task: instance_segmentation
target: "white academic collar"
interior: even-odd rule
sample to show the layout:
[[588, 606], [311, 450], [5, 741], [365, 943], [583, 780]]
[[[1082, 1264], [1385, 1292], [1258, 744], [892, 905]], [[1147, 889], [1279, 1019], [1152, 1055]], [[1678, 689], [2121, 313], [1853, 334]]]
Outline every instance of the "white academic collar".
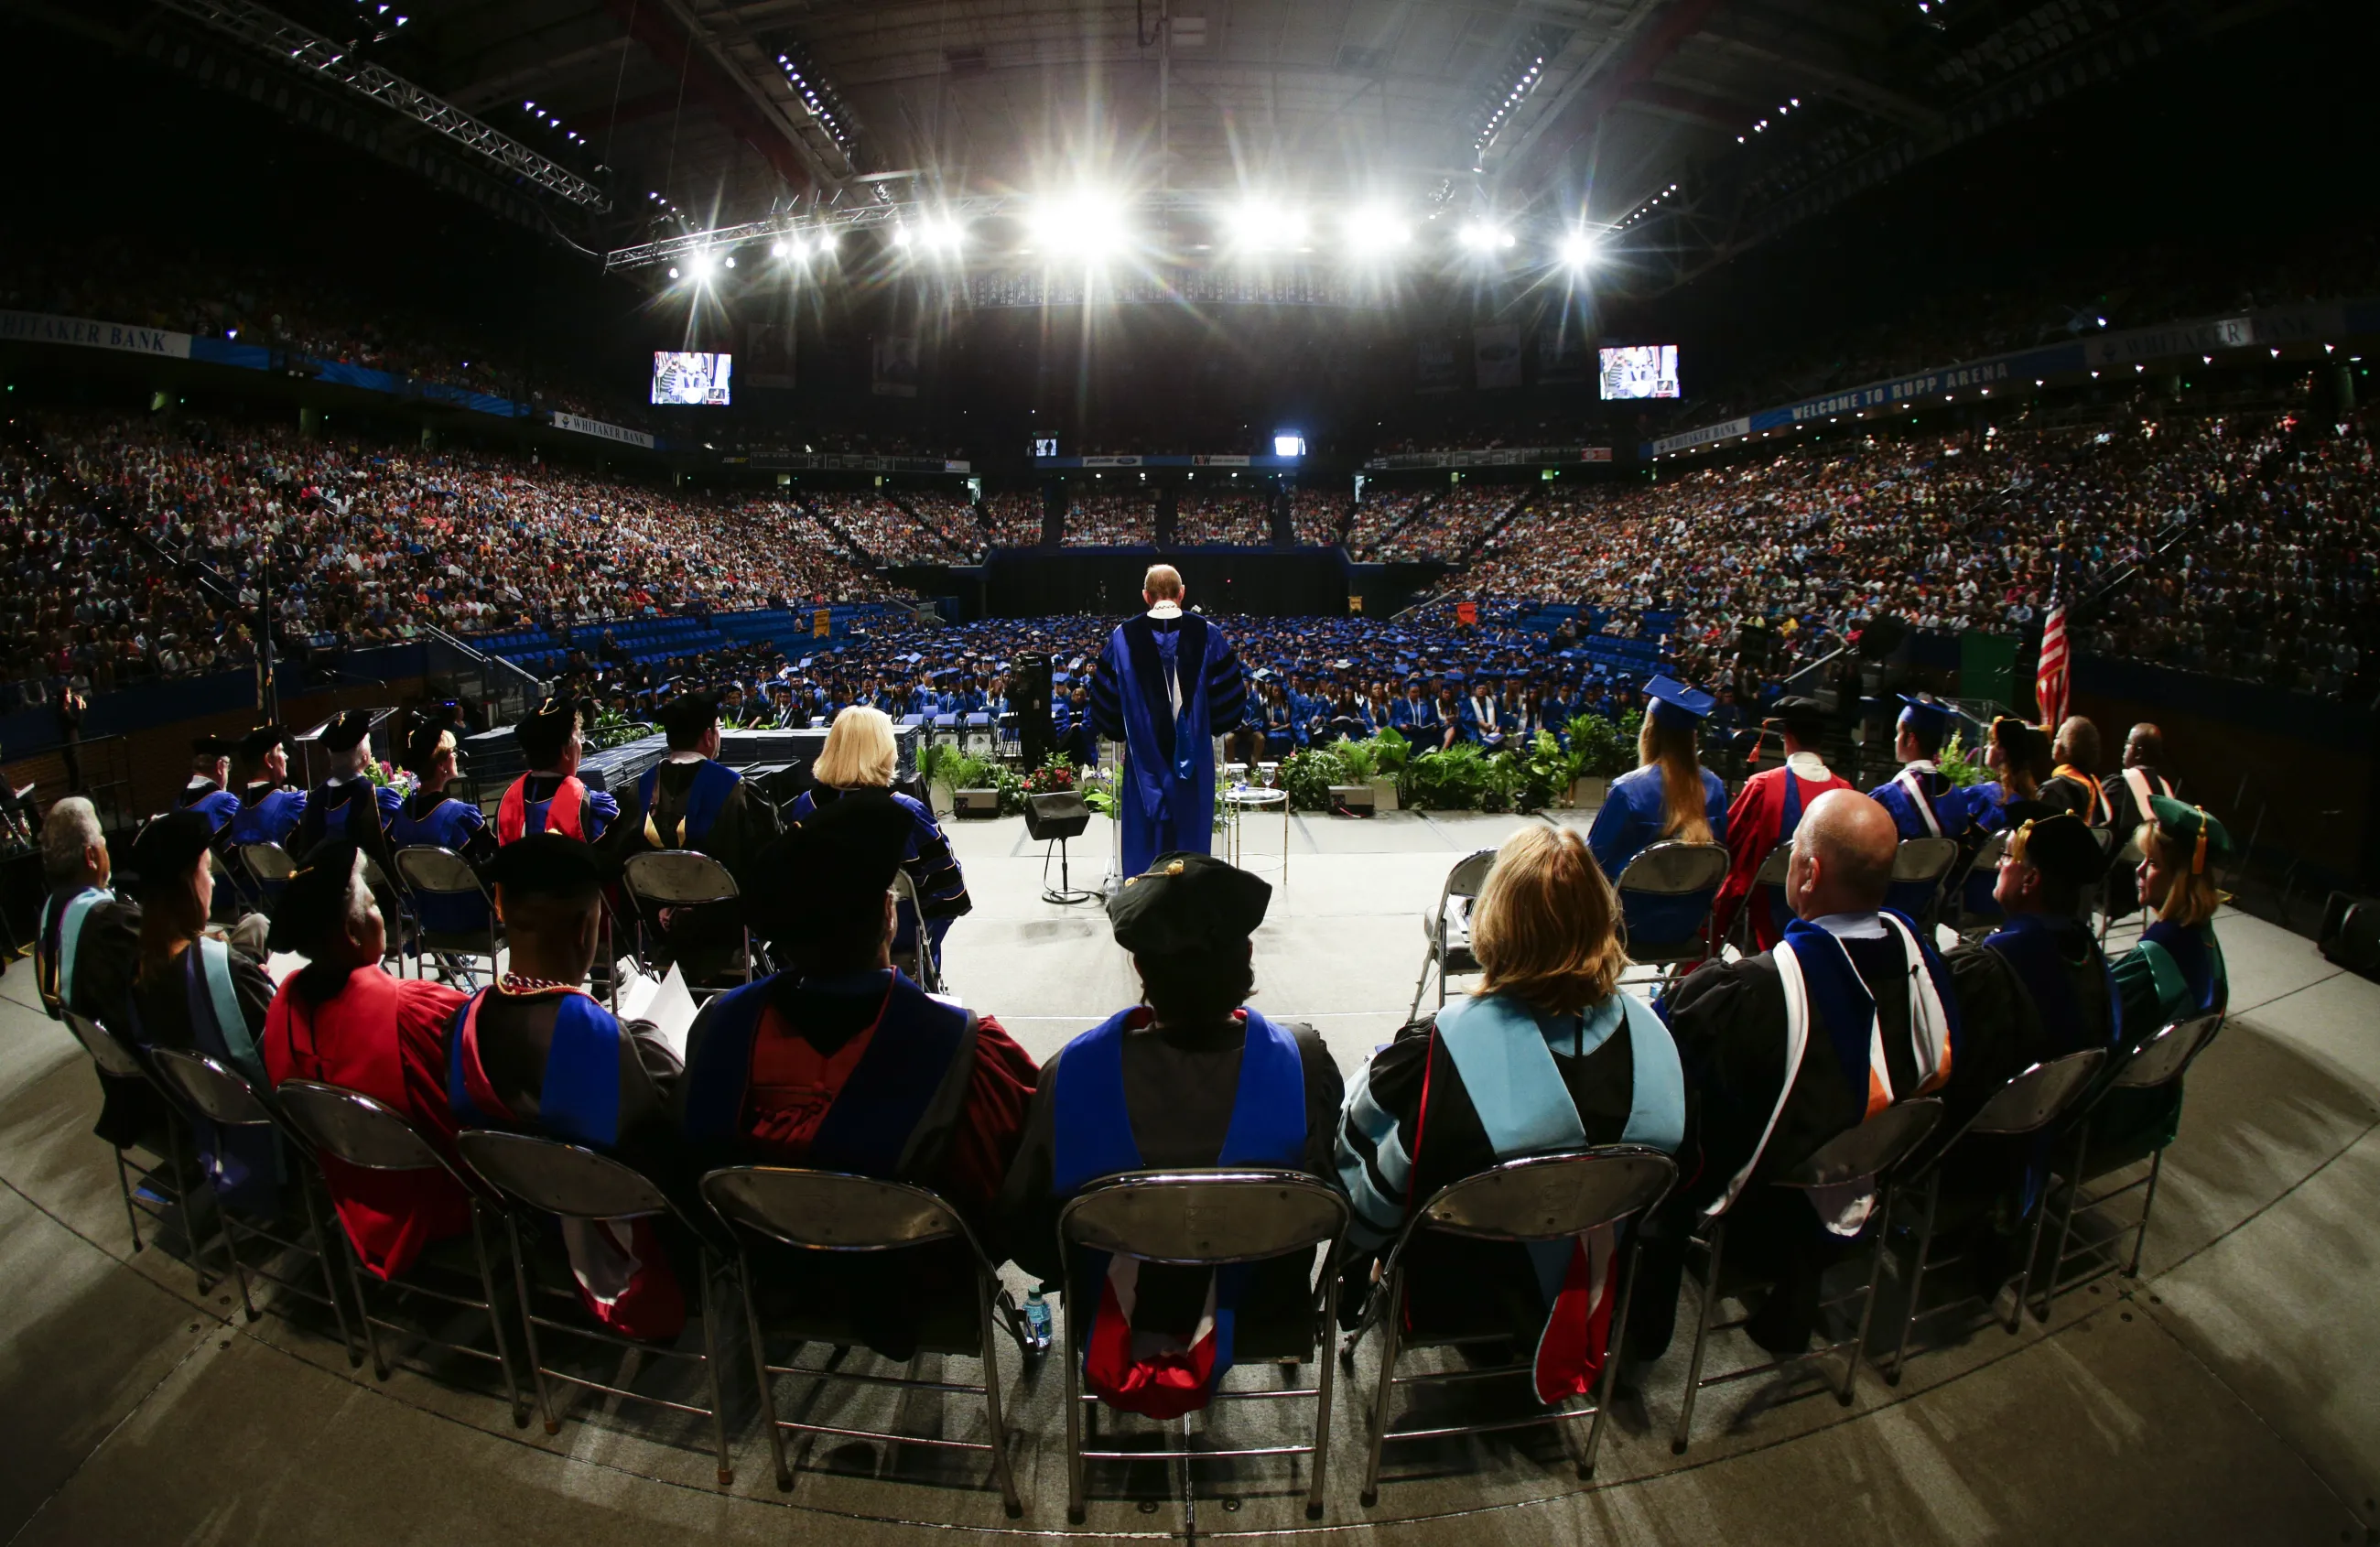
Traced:
[[1905, 764], [1903, 772], [1915, 772], [1923, 774], [1932, 774], [1939, 772], [1935, 760], [1922, 758], [1912, 761]]
[[664, 759], [665, 763], [674, 764], [698, 763], [709, 760], [698, 749], [686, 749], [671, 750]]
[[1169, 601], [1161, 601], [1149, 607], [1147, 615], [1152, 618], [1166, 619], [1181, 617], [1183, 612], [1182, 607], [1176, 603]]
[[1803, 750], [1789, 754], [1786, 760], [1787, 768], [1803, 779], [1817, 783], [1831, 776], [1828, 766], [1816, 753]]
[[1885, 938], [1888, 932], [1878, 913], [1872, 912], [1842, 912], [1823, 916], [1809, 921], [1815, 927], [1820, 928], [1840, 940]]

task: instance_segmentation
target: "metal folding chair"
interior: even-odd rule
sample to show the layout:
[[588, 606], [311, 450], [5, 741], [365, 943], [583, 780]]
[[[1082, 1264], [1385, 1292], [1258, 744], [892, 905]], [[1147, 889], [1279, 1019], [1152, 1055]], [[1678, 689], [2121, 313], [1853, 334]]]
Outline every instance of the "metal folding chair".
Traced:
[[1532, 1375], [1532, 1361], [1401, 1376], [1394, 1372], [1400, 1354], [1416, 1347], [1510, 1341], [1503, 1334], [1436, 1337], [1419, 1328], [1408, 1331], [1406, 1252], [1431, 1236], [1521, 1244], [1567, 1240], [1604, 1227], [1621, 1229], [1654, 1207], [1674, 1183], [1677, 1166], [1668, 1154], [1641, 1146], [1622, 1145], [1507, 1162], [1442, 1188], [1411, 1217], [1386, 1258], [1366, 1321], [1378, 1320], [1383, 1334], [1379, 1373], [1369, 1419], [1367, 1466], [1360, 1500], [1367, 1506], [1375, 1503], [1384, 1443], [1473, 1435], [1593, 1418], [1578, 1477], [1592, 1477], [1610, 1392], [1621, 1361], [1639, 1248], [1633, 1231], [1618, 1260], [1621, 1289], [1611, 1322], [1599, 1393], [1585, 1407], [1561, 1405], [1529, 1417], [1488, 1423], [1389, 1430], [1389, 1410], [1395, 1388]]
[[[1707, 1258], [1698, 1297], [1694, 1337], [1687, 1382], [1671, 1444], [1672, 1454], [1683, 1454], [1689, 1445], [1692, 1418], [1701, 1390], [1842, 1354], [1845, 1362], [1836, 1399], [1846, 1407], [1852, 1403], [1878, 1286], [1893, 1203], [1893, 1172], [1933, 1132], [1943, 1112], [1938, 1098], [1916, 1098], [1889, 1107], [1826, 1143], [1769, 1186], [1806, 1194], [1872, 1178], [1879, 1195], [1868, 1224], [1876, 1231], [1864, 1282], [1857, 1290], [1819, 1302], [1821, 1312], [1856, 1299], [1860, 1306], [1851, 1338], [1706, 1377], [1702, 1370], [1709, 1334], [1743, 1326], [1749, 1318], [1722, 1322], [1712, 1320], [1723, 1291], [1727, 1212], [1710, 1224]], [[1738, 1205], [1754, 1192], [1748, 1188], [1735, 1200]], [[1821, 1228], [1814, 1215], [1809, 1228]]]
[[[152, 1165], [128, 1159], [128, 1147], [114, 1146], [116, 1174], [136, 1254], [144, 1248], [139, 1219], [145, 1212], [162, 1227], [169, 1218], [162, 1205], [149, 1203], [131, 1184], [136, 1176], [145, 1188], [161, 1185], [171, 1191], [176, 1217], [188, 1241], [200, 1295], [204, 1296], [213, 1287], [206, 1270], [205, 1256], [190, 1207], [189, 1173], [195, 1144], [186, 1124], [176, 1115], [177, 1104], [169, 1098], [164, 1103], [164, 1130], [153, 1145], [144, 1141], [138, 1146], [154, 1158]], [[138, 1051], [102, 1024], [71, 1011], [61, 1011], [65, 1023], [102, 1073], [115, 1078], [137, 1078], [157, 1090], [158, 1079]]]
[[[2138, 1162], [2137, 1154], [2119, 1156], [2104, 1171], [2093, 1172], [2089, 1146], [2099, 1107], [2117, 1090], [2141, 1091], [2168, 1089], [2177, 1082], [2222, 1026], [2224, 1015], [2218, 1012], [2184, 1019], [2163, 1028], [2119, 1062], [2103, 1089], [2095, 1093], [2076, 1127], [2074, 1158], [2068, 1168], [2057, 1241], [2046, 1270], [2037, 1317], [2046, 1322], [2053, 1297], [2118, 1271], [2117, 1239], [2091, 1242], [2069, 1250], [2076, 1213], [2094, 1210], [2136, 1188], [2145, 1188], [2139, 1216], [2133, 1226], [2131, 1251], [2120, 1270], [2127, 1277], [2137, 1277], [2162, 1165], [2165, 1143], [2155, 1144], [2146, 1175], [2089, 1198], [2081, 1196], [2085, 1182]], [[2070, 1282], [2062, 1277], [2067, 1265], [2078, 1258], [2104, 1255], [2103, 1261]]]
[[346, 1274], [376, 1377], [385, 1382], [390, 1368], [378, 1334], [384, 1330], [498, 1366], [516, 1428], [528, 1421], [504, 1331], [484, 1227], [485, 1200], [481, 1188], [447, 1163], [422, 1135], [395, 1112], [368, 1095], [317, 1081], [291, 1078], [276, 1087], [273, 1102], [283, 1117], [317, 1153], [332, 1155], [357, 1168], [395, 1172], [436, 1170], [453, 1177], [471, 1194], [472, 1245], [481, 1294], [478, 1298], [430, 1280], [443, 1272], [436, 1248], [401, 1279], [383, 1280], [390, 1297], [414, 1295], [484, 1317], [495, 1352], [447, 1338], [424, 1317], [412, 1325], [375, 1317], [363, 1285], [368, 1273], [345, 1229]]
[[1923, 930], [1930, 927], [1937, 914], [1945, 883], [1961, 856], [1960, 845], [1952, 838], [1929, 836], [1903, 840], [1897, 846], [1886, 906], [1901, 912]]
[[[1130, 1172], [1101, 1179], [1065, 1202], [1056, 1230], [1065, 1265], [1066, 1404], [1070, 1522], [1084, 1517], [1086, 1463], [1090, 1460], [1196, 1460], [1287, 1455], [1312, 1456], [1305, 1516], [1312, 1520], [1322, 1515], [1334, 1363], [1330, 1344], [1336, 1322], [1340, 1248], [1351, 1215], [1348, 1202], [1335, 1188], [1304, 1173], [1281, 1169], [1220, 1169]], [[1128, 1256], [1148, 1262], [1209, 1270], [1312, 1252], [1325, 1247], [1307, 1353], [1319, 1363], [1316, 1384], [1309, 1388], [1212, 1393], [1211, 1401], [1312, 1397], [1317, 1405], [1311, 1444], [1226, 1449], [1087, 1449], [1084, 1442], [1098, 1439], [1085, 1418], [1099, 1398], [1083, 1391], [1084, 1337], [1103, 1286], [1075, 1283], [1076, 1258], [1085, 1250]]]
[[[722, 1268], [702, 1224], [680, 1212], [649, 1177], [613, 1158], [555, 1139], [495, 1130], [467, 1130], [456, 1135], [456, 1147], [467, 1167], [498, 1195], [504, 1220], [533, 1385], [545, 1431], [553, 1435], [561, 1429], [549, 1381], [711, 1420], [720, 1486], [734, 1482], [717, 1351], [718, 1321], [714, 1285]], [[540, 1281], [521, 1229], [525, 1212], [533, 1231], [544, 1216], [588, 1223], [665, 1216], [680, 1221], [698, 1241], [702, 1348], [698, 1353], [642, 1343], [589, 1324], [574, 1288]], [[547, 1364], [540, 1329], [624, 1351], [700, 1366], [710, 1403], [705, 1407], [580, 1376]], [[540, 1309], [546, 1301], [572, 1315]]]
[[1473, 973], [1480, 970], [1470, 946], [1470, 910], [1495, 859], [1495, 849], [1481, 849], [1465, 856], [1450, 870], [1435, 909], [1424, 911], [1422, 920], [1427, 953], [1407, 1019], [1417, 1017], [1422, 998], [1434, 968], [1439, 975], [1439, 1006], [1446, 1005], [1448, 976], [1456, 973]]
[[[746, 1309], [747, 1329], [779, 1489], [791, 1490], [794, 1480], [783, 1439], [785, 1431], [952, 1450], [988, 1452], [1006, 1513], [1012, 1518], [1023, 1514], [1008, 1456], [995, 1330], [996, 1270], [962, 1216], [938, 1194], [918, 1186], [845, 1174], [785, 1167], [739, 1166], [711, 1171], [700, 1180], [702, 1197], [734, 1236], [735, 1273]], [[975, 1273], [974, 1336], [941, 1346], [920, 1346], [920, 1351], [977, 1358], [983, 1368], [979, 1385], [770, 1361], [747, 1235], [820, 1254], [883, 1253], [948, 1243], [964, 1249]], [[989, 1437], [985, 1442], [896, 1433], [809, 1421], [779, 1414], [773, 1383], [780, 1375], [983, 1397]], [[849, 1334], [798, 1326], [783, 1329], [799, 1338], [843, 1342]]]
[[915, 924], [914, 954], [910, 961], [901, 964], [909, 967], [912, 981], [929, 992], [940, 992], [941, 987], [938, 961], [914, 881], [905, 870], [896, 869], [892, 889], [900, 906], [906, 908]]
[[271, 842], [255, 842], [238, 846], [237, 851], [244, 866], [260, 889], [285, 883], [297, 869], [295, 860], [281, 844]]
[[[404, 885], [413, 896], [419, 970], [425, 970], [431, 952], [453, 956], [486, 956], [492, 980], [500, 970], [501, 929], [491, 893], [468, 862], [455, 851], [439, 846], [410, 846], [395, 852], [393, 862]], [[472, 896], [479, 898], [485, 920], [484, 929], [456, 930], [432, 927], [431, 907]], [[466, 968], [467, 985], [476, 989]]]
[[[1626, 864], [1616, 883], [1631, 967], [1653, 967], [1663, 979], [1708, 958], [1717, 946], [1707, 939], [1710, 910], [1730, 861], [1724, 846], [1664, 841], [1647, 847]], [[1648, 939], [1632, 919], [1649, 902], [1698, 895], [1702, 903], [1702, 919], [1691, 932], [1671, 939]]]
[[[645, 851], [628, 858], [624, 867], [624, 883], [638, 905], [638, 955], [639, 966], [650, 969], [655, 957], [645, 940], [646, 915], [650, 910], [657, 920], [660, 908], [691, 907], [735, 901], [740, 893], [735, 882], [722, 860], [696, 850], [664, 849]], [[752, 944], [748, 925], [740, 924], [745, 983], [753, 981]]]
[[1791, 863], [1791, 845], [1789, 840], [1771, 849], [1757, 868], [1744, 905], [1738, 912], [1730, 934], [1731, 941], [1743, 955], [1755, 954], [1755, 944], [1750, 911], [1751, 898], [1766, 892], [1776, 894], [1771, 899], [1780, 912], [1791, 911], [1784, 907], [1783, 895]]
[[[2107, 1057], [2103, 1049], [2087, 1049], [2029, 1067], [1994, 1094], [1957, 1133], [1933, 1150], [1909, 1180], [1923, 1176], [1925, 1183], [1925, 1202], [1900, 1334], [1892, 1361], [1884, 1372], [1888, 1384], [1897, 1384], [1908, 1360], [1910, 1338], [1918, 1321], [1981, 1298], [1973, 1296], [1956, 1297], [1929, 1308], [1922, 1304], [1927, 1273], [1963, 1260], [1933, 1256], [1945, 1163], [1960, 1153], [1968, 1139], [2008, 1139], [2036, 1134], [2060, 1121], [2082, 1099]], [[2005, 1325], [2010, 1334], [2018, 1332], [2048, 1210], [2046, 1198], [2035, 1212], [2013, 1309]]]
[[2005, 914], [1995, 906], [1987, 911], [1971, 910], [1966, 898], [1973, 879], [1996, 873], [2011, 834], [2005, 829], [1989, 834], [1968, 863], [1945, 885], [1943, 910], [1947, 920], [1962, 938], [1972, 941], [1997, 929], [2005, 920]]
[[273, 1225], [240, 1221], [208, 1180], [246, 1316], [251, 1323], [261, 1317], [250, 1292], [251, 1271], [241, 1256], [242, 1236], [261, 1240], [283, 1252], [311, 1254], [321, 1277], [321, 1288], [277, 1272], [278, 1261], [253, 1270], [253, 1275], [288, 1293], [331, 1309], [351, 1365], [361, 1362], [332, 1267], [333, 1256], [315, 1192], [321, 1179], [310, 1153], [283, 1127], [269, 1102], [242, 1077], [208, 1054], [158, 1048], [152, 1055], [158, 1080], [178, 1102], [221, 1127], [269, 1127], [283, 1134], [282, 1152], [297, 1163], [294, 1181], [305, 1212], [306, 1238], [301, 1241], [276, 1232]]

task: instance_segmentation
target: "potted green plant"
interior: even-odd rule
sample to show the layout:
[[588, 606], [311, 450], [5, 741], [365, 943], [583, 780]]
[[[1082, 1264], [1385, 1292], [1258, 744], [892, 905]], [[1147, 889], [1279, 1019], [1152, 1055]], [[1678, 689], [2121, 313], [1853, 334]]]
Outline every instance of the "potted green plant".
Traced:
[[[1342, 749], [1342, 756], [1359, 749], [1368, 766], [1354, 776], [1371, 786], [1377, 812], [1399, 809], [1399, 776], [1411, 760], [1411, 745], [1402, 734], [1393, 730], [1381, 730], [1364, 742], [1350, 742]], [[1351, 773], [1355, 766], [1351, 760]]]
[[1528, 810], [1573, 806], [1584, 761], [1578, 753], [1565, 749], [1552, 732], [1540, 729], [1521, 756], [1523, 774], [1518, 798], [1519, 809]]

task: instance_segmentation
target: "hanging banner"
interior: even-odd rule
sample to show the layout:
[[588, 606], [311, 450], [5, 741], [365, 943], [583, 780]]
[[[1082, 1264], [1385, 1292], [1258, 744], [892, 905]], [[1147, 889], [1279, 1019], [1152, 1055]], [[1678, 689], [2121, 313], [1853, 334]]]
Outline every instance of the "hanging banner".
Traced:
[[793, 328], [786, 323], [757, 322], [747, 323], [742, 375], [748, 385], [760, 388], [790, 389], [795, 386], [795, 341]]
[[650, 449], [655, 446], [655, 439], [651, 434], [560, 410], [553, 410], [550, 421], [558, 429]]
[[916, 335], [879, 336], [873, 340], [872, 393], [877, 396], [913, 398], [917, 396], [919, 373], [919, 344]]
[[1415, 343], [1415, 393], [1420, 394], [1439, 394], [1457, 391], [1461, 384], [1457, 370], [1455, 342], [1451, 336], [1440, 335], [1417, 339]]
[[1586, 339], [1584, 332], [1567, 318], [1547, 320], [1537, 332], [1537, 381], [1546, 384], [1585, 382], [1588, 373]]
[[0, 311], [0, 342], [30, 342], [93, 347], [186, 359], [192, 354], [190, 335], [154, 328], [18, 311]]
[[1522, 384], [1522, 370], [1520, 335], [1516, 324], [1487, 324], [1475, 330], [1473, 348], [1477, 384], [1483, 391], [1516, 387]]

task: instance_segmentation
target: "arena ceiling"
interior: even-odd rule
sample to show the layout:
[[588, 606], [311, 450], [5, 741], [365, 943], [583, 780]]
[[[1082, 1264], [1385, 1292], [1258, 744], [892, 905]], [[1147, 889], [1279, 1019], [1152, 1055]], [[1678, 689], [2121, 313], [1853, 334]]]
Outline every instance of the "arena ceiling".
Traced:
[[[1412, 219], [1597, 231], [1634, 253], [1647, 289], [1676, 283], [1937, 151], [2289, 0], [163, 0], [157, 17], [244, 39], [261, 54], [336, 78], [368, 62], [416, 93], [339, 81], [412, 118], [401, 131], [457, 143], [533, 183], [583, 245], [611, 249], [783, 213], [1032, 198], [1071, 189], [1178, 211], [1258, 196], [1283, 209], [1390, 204]], [[489, 131], [474, 145], [460, 118]]]

